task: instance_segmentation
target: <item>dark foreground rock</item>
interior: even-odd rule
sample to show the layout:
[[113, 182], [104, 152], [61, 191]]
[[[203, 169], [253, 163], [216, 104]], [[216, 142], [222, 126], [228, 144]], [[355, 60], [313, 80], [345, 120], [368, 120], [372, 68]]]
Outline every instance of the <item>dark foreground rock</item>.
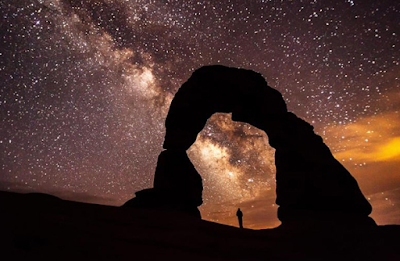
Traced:
[[0, 191], [0, 209], [1, 239], [0, 246], [2, 260], [192, 260], [354, 260], [400, 260], [400, 226], [380, 226], [362, 230], [352, 227], [343, 227], [327, 223], [322, 226], [318, 224], [306, 227], [302, 226], [261, 230], [242, 229], [200, 220], [184, 213], [158, 210], [113, 207], [65, 201], [45, 194], [19, 194]]

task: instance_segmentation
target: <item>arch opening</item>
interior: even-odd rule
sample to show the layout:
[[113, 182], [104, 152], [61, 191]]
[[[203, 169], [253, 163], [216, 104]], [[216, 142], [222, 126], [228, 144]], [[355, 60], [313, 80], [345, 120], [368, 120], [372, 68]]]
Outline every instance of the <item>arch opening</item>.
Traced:
[[255, 213], [260, 213], [269, 220], [262, 220], [256, 217], [246, 216], [247, 220], [251, 219], [252, 223], [247, 222], [247, 227], [256, 228], [275, 227], [279, 222], [276, 217], [275, 192], [275, 168], [274, 155], [275, 149], [269, 145], [267, 135], [261, 130], [247, 123], [231, 121], [231, 113], [215, 113], [208, 120], [203, 130], [199, 133], [195, 142], [187, 151], [188, 156], [203, 180], [203, 203], [199, 208], [204, 219], [234, 226], [237, 222], [235, 214], [239, 206], [246, 214]]

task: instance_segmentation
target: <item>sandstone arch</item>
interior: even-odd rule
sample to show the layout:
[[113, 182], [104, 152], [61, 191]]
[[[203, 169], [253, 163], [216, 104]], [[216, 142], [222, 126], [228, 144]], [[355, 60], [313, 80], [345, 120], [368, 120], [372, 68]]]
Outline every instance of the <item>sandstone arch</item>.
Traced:
[[280, 93], [276, 90], [268, 86], [266, 81], [260, 74], [253, 71], [222, 66], [205, 66], [195, 71], [189, 79], [181, 87], [176, 94], [170, 106], [169, 112], [166, 121], [166, 135], [164, 143], [164, 149], [175, 149], [186, 150], [195, 142], [197, 135], [203, 128], [208, 118], [213, 114], [219, 112], [232, 113], [232, 119], [236, 121], [241, 121], [249, 123], [259, 128], [264, 120], [287, 112], [286, 105]]
[[322, 138], [314, 133], [312, 126], [289, 112], [281, 95], [278, 91], [268, 86], [264, 78], [254, 71], [220, 66], [205, 66], [195, 71], [179, 90], [172, 101], [166, 121], [166, 135], [164, 143], [164, 151], [160, 154], [155, 175], [154, 188], [136, 193], [137, 197], [125, 204], [126, 206], [171, 208], [200, 216], [197, 208], [202, 202], [202, 183], [201, 178], [187, 156], [186, 151], [195, 141], [198, 133], [202, 130], [208, 118], [216, 112], [231, 112], [233, 120], [246, 122], [266, 132], [269, 138], [270, 145], [276, 149], [275, 159], [277, 170], [276, 178], [277, 190], [278, 217], [284, 224], [304, 220], [333, 218], [342, 222], [351, 220], [355, 222], [374, 223], [368, 217], [372, 210], [370, 205], [361, 192], [356, 181], [351, 175], [332, 155], [329, 149], [323, 142]]

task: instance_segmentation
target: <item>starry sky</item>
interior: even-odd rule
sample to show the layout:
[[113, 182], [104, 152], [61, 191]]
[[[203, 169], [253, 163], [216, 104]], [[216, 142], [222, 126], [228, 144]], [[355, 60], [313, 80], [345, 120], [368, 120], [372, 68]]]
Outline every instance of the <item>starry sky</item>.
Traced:
[[[0, 189], [5, 191], [50, 193], [65, 199], [109, 205], [120, 205], [132, 197], [136, 191], [151, 187], [158, 155], [161, 151], [165, 131], [164, 122], [170, 102], [181, 84], [187, 80], [195, 69], [205, 65], [216, 64], [251, 69], [261, 73], [270, 85], [281, 92], [290, 110], [315, 126], [315, 131], [322, 136], [334, 155], [353, 175], [373, 207], [372, 217], [380, 224], [400, 224], [400, 2], [395, 0], [280, 1], [252, 0], [199, 1], [119, 0], [82, 1], [72, 0], [0, 1], [1, 22], [0, 27]], [[235, 211], [239, 206], [244, 214], [244, 226], [251, 228], [265, 228], [279, 225], [276, 215], [274, 150], [269, 146], [266, 134], [250, 125], [231, 121], [229, 114], [214, 114], [189, 150], [188, 155], [203, 178], [204, 188], [201, 210], [204, 219], [237, 226]]]

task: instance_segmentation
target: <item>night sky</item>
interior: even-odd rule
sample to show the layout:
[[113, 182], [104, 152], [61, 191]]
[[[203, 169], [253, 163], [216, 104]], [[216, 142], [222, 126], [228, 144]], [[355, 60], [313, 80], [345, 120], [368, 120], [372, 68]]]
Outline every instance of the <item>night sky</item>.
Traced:
[[[120, 205], [134, 196], [134, 192], [152, 186], [157, 157], [161, 150], [165, 132], [164, 123], [170, 102], [181, 84], [187, 80], [195, 69], [205, 65], [218, 64], [255, 70], [265, 77], [269, 85], [281, 92], [290, 110], [315, 126], [315, 131], [322, 136], [336, 157], [353, 175], [374, 208], [372, 216], [379, 224], [400, 223], [400, 2], [396, 0], [278, 1], [191, 1], [121, 0], [83, 1], [49, 0], [25, 1], [0, 1], [2, 21], [0, 25], [0, 190], [50, 193], [65, 199], [111, 205]], [[280, 222], [276, 219], [274, 150], [269, 146], [266, 134], [252, 126], [231, 121], [229, 114], [214, 114], [187, 153], [203, 178], [204, 187], [202, 213], [204, 219], [236, 226], [236, 210], [239, 206], [244, 214], [244, 227], [261, 228], [276, 226]]]

